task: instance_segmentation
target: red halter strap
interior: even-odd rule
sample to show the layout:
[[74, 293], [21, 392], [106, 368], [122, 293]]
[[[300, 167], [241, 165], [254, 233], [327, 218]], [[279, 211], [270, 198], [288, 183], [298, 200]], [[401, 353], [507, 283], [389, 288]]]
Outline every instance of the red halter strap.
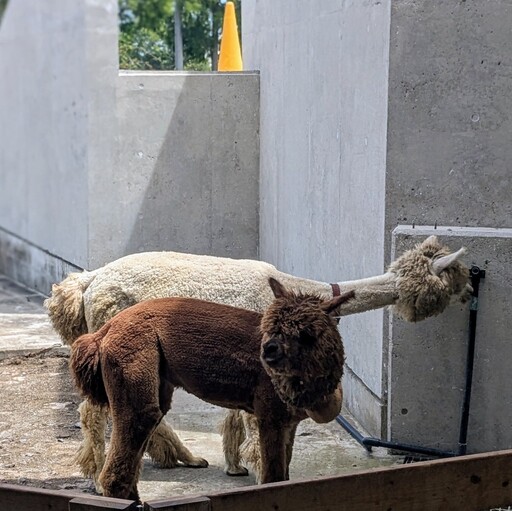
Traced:
[[341, 293], [339, 284], [336, 283], [332, 283], [330, 284], [332, 288], [333, 297], [340, 296]]

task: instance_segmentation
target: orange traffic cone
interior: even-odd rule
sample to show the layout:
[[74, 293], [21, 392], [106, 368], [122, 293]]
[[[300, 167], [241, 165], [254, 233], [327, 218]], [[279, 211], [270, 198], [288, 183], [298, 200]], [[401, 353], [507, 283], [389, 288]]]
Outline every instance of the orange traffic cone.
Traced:
[[218, 71], [243, 71], [243, 66], [235, 11], [235, 7], [233, 2], [229, 1], [226, 3], [223, 23], [223, 27], [218, 65]]

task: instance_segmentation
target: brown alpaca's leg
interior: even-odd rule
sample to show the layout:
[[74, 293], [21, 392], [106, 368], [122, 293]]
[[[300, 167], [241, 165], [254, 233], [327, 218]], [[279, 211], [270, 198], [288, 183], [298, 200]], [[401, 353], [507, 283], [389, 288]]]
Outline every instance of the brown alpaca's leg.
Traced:
[[142, 457], [149, 437], [156, 427], [163, 415], [157, 403], [151, 403], [135, 409], [131, 409], [129, 404], [125, 401], [122, 406], [116, 407], [122, 403], [111, 403], [117, 408], [112, 410], [113, 420], [113, 429], [111, 443], [104, 468], [100, 475], [99, 479], [104, 491], [104, 496], [109, 497], [129, 499], [139, 501], [139, 496], [137, 488], [137, 483], [141, 469]]
[[154, 432], [151, 436], [147, 446], [147, 451], [155, 463], [157, 463], [163, 468], [173, 468], [178, 464], [178, 460], [188, 467], [203, 468], [208, 467], [208, 462], [204, 459], [193, 455], [184, 445], [168, 423], [162, 420]]
[[[162, 385], [159, 372], [160, 358], [158, 348], [150, 332], [140, 331], [139, 347], [136, 357], [125, 357], [124, 346], [121, 342], [112, 343], [109, 352], [109, 346], [105, 347], [101, 360], [103, 378], [112, 416], [113, 428], [110, 447], [104, 467], [99, 477], [105, 496], [110, 497], [139, 500], [137, 484], [143, 454], [149, 438], [167, 410], [172, 394], [172, 387]], [[164, 398], [161, 391], [168, 391], [170, 396]], [[125, 351], [130, 354], [128, 344]], [[162, 405], [167, 407], [163, 412]]]
[[289, 475], [289, 467], [291, 462], [293, 450], [294, 442], [296, 431], [298, 425], [298, 421], [297, 423], [291, 425], [289, 429], [285, 434], [286, 461], [286, 480], [289, 480], [290, 476]]
[[287, 461], [285, 441], [285, 429], [289, 428], [288, 424], [280, 423], [267, 417], [261, 418], [259, 416], [258, 421], [261, 451], [261, 484], [286, 480], [286, 473]]
[[75, 460], [79, 466], [81, 471], [85, 477], [92, 478], [97, 492], [101, 494], [103, 491], [98, 479], [105, 461], [105, 432], [108, 415], [108, 408], [96, 406], [85, 400], [80, 404], [79, 409], [83, 440], [75, 456]]
[[221, 426], [221, 430], [223, 449], [226, 464], [225, 473], [231, 476], [244, 476], [248, 475], [248, 470], [241, 465], [240, 446], [244, 442], [245, 436], [244, 422], [243, 418], [246, 414], [237, 410], [230, 410], [226, 415]]

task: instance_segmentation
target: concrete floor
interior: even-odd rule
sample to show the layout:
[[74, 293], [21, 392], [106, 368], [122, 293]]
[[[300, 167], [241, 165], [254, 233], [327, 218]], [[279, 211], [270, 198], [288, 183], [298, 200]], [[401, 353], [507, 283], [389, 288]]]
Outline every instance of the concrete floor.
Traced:
[[[166, 417], [192, 452], [207, 459], [211, 465], [206, 469], [177, 468], [169, 471], [156, 468], [150, 460], [146, 460], [139, 487], [143, 500], [180, 495], [199, 494], [206, 491], [227, 489], [255, 484], [254, 476], [231, 478], [223, 473], [223, 459], [218, 426], [224, 415], [224, 410], [203, 402], [184, 392], [176, 392], [172, 410]], [[291, 468], [291, 479], [342, 474], [370, 468], [403, 463], [403, 457], [390, 455], [385, 449], [376, 449], [369, 454], [335, 422], [325, 425], [318, 425], [307, 419], [299, 425]], [[47, 349], [66, 350], [49, 324], [42, 304], [44, 297], [29, 291], [0, 275], [0, 359], [11, 356]]]

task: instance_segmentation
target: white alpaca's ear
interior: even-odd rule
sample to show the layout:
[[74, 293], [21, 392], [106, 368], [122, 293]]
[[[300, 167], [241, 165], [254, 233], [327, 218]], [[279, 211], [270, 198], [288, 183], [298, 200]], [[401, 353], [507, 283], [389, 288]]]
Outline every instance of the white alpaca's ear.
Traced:
[[431, 235], [422, 242], [422, 244], [427, 244], [438, 243], [438, 239], [437, 236], [433, 235]]
[[279, 298], [288, 296], [287, 295], [287, 293], [285, 289], [281, 283], [272, 277], [271, 276], [268, 280], [270, 286], [273, 292], [275, 298]]
[[467, 251], [465, 247], [463, 247], [456, 252], [442, 257], [438, 259], [433, 262], [433, 270], [436, 276], [438, 275], [466, 253]]
[[325, 302], [321, 303], [321, 308], [328, 314], [333, 314], [340, 305], [345, 302], [349, 300], [355, 296], [355, 290], [351, 290], [344, 293]]

